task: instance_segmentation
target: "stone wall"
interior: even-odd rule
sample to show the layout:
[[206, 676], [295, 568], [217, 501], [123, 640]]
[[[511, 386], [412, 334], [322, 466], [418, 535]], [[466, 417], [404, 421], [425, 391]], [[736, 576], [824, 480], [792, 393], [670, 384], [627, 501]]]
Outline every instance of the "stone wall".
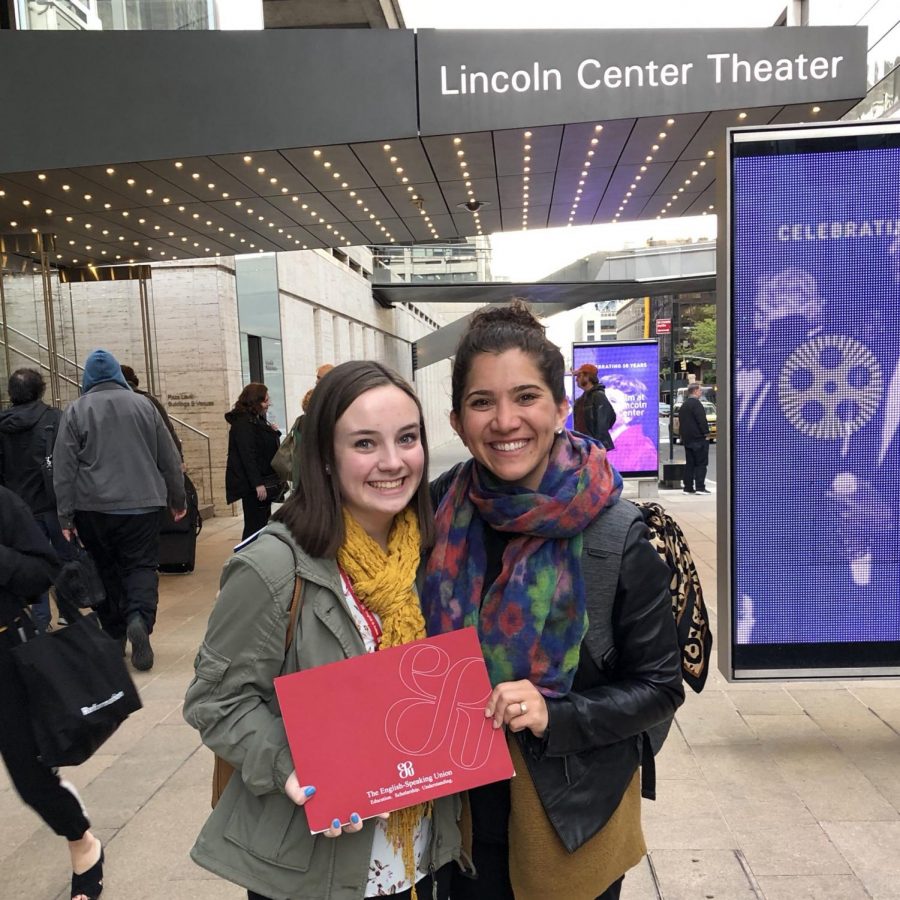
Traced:
[[354, 359], [376, 358], [412, 381], [422, 402], [429, 439], [432, 447], [445, 443], [453, 437], [449, 425], [449, 363], [445, 361], [413, 374], [411, 344], [435, 328], [428, 317], [404, 305], [386, 310], [372, 301], [371, 282], [326, 252], [279, 253], [278, 264], [286, 395], [299, 414], [299, 404], [306, 391], [315, 384], [315, 369], [324, 363], [337, 364]]
[[[223, 415], [231, 408], [243, 385], [234, 259], [155, 263], [148, 286], [155, 336], [157, 392], [172, 416], [184, 446], [186, 465], [204, 503], [212, 503], [219, 514], [231, 513], [223, 492], [229, 430]], [[314, 384], [316, 368], [324, 362], [338, 363], [353, 359], [376, 358], [412, 380], [412, 342], [435, 328], [433, 321], [420, 311], [403, 306], [384, 310], [373, 301], [370, 281], [325, 251], [282, 253], [277, 256], [285, 385], [288, 410], [287, 428], [299, 413], [302, 396]], [[134, 368], [144, 389], [149, 387], [142, 336], [138, 282], [118, 281], [55, 285], [60, 350], [81, 364], [91, 350], [103, 347]], [[446, 361], [416, 374], [415, 385], [423, 403], [431, 446], [449, 441], [449, 367]], [[40, 278], [24, 276], [4, 281], [10, 324], [46, 344]], [[34, 365], [22, 355], [14, 352], [11, 366]], [[80, 382], [80, 374], [73, 366], [63, 367], [73, 382]], [[76, 398], [77, 390], [73, 385], [61, 394], [64, 401]], [[28, 352], [28, 341], [10, 344]], [[32, 355], [46, 362], [46, 353]]]

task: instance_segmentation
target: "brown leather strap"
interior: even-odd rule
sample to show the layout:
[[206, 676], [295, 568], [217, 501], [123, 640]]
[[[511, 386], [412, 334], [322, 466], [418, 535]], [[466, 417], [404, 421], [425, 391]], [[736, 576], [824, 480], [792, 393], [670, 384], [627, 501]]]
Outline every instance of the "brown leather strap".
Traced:
[[289, 610], [289, 621], [285, 641], [285, 653], [290, 648], [293, 638], [299, 614], [302, 609], [302, 582], [299, 576], [295, 576], [295, 580], [291, 603]]

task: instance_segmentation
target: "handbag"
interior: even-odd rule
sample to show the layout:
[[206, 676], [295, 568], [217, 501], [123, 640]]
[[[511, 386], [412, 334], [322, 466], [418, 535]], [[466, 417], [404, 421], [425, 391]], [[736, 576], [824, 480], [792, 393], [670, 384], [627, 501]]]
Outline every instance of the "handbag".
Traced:
[[[211, 805], [214, 809], [228, 784], [235, 770], [233, 766], [220, 756], [216, 754], [214, 758], [212, 781]], [[302, 582], [298, 575], [295, 580], [291, 603], [289, 610], [289, 619], [285, 642], [285, 656], [292, 643], [294, 632], [300, 609], [302, 609], [302, 602], [298, 603], [301, 599], [302, 593]]]
[[288, 488], [287, 482], [281, 480], [277, 473], [263, 477], [263, 485], [266, 491], [266, 503], [280, 503], [284, 501]]
[[29, 708], [25, 712], [30, 718], [41, 762], [49, 767], [78, 765], [89, 759], [131, 713], [141, 708], [142, 704], [124, 661], [120, 643], [102, 631], [96, 614], [81, 615], [76, 608], [64, 602], [61, 610], [71, 624], [53, 633], [38, 633], [11, 649], [11, 653], [27, 694]]
[[295, 443], [294, 435], [294, 431], [292, 428], [279, 445], [278, 449], [272, 459], [270, 465], [278, 477], [283, 481], [289, 481], [292, 473], [292, 462]]
[[297, 487], [295, 471], [295, 457], [299, 451], [302, 423], [305, 415], [301, 414], [294, 422], [272, 459], [270, 464], [275, 473], [284, 481], [290, 481], [295, 491]]
[[62, 564], [54, 583], [57, 601], [81, 608], [97, 608], [106, 598], [105, 588], [94, 561], [79, 539], [75, 538], [68, 547], [72, 557]]

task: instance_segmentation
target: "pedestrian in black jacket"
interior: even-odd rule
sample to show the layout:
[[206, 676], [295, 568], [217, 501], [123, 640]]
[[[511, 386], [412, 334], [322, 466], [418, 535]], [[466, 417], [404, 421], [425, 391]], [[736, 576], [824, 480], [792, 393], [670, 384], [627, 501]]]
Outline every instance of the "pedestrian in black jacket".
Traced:
[[574, 422], [576, 431], [598, 439], [606, 450], [612, 450], [615, 446], [609, 431], [615, 424], [617, 417], [616, 413], [606, 394], [604, 385], [599, 382], [597, 366], [588, 363], [573, 371], [578, 386], [584, 393], [575, 401], [574, 412]]
[[245, 386], [234, 406], [224, 417], [230, 426], [226, 472], [226, 500], [230, 503], [241, 501], [244, 518], [243, 540], [264, 527], [271, 513], [271, 502], [268, 498], [265, 483], [266, 478], [276, 475], [270, 463], [279, 446], [281, 432], [267, 421], [266, 414], [270, 404], [268, 389], [264, 384], [252, 382]]
[[[33, 635], [34, 627], [25, 609], [48, 588], [58, 568], [58, 558], [46, 538], [36, 525], [28, 506], [10, 490], [0, 487], [0, 753], [19, 796], [59, 835], [67, 838], [72, 868], [71, 896], [76, 900], [92, 900], [101, 894], [103, 875], [103, 849], [100, 842], [89, 830], [90, 825], [77, 793], [68, 782], [61, 781], [56, 771], [45, 766], [40, 760], [28, 713], [28, 696], [13, 659], [12, 650], [22, 639]], [[9, 884], [5, 890], [16, 892]]]
[[707, 436], [710, 430], [705, 410], [700, 400], [701, 386], [693, 383], [687, 390], [687, 396], [678, 413], [681, 439], [685, 448], [686, 462], [684, 481], [684, 492], [706, 494], [710, 493], [705, 487], [705, 479], [708, 465], [709, 449]]
[[[56, 501], [52, 481], [52, 454], [61, 415], [60, 410], [48, 405], [42, 400], [46, 385], [41, 373], [31, 368], [22, 368], [13, 372], [8, 381], [8, 392], [12, 407], [0, 413], [0, 484], [15, 492], [29, 507], [36, 522], [59, 555], [66, 560], [70, 554], [69, 547], [63, 536], [57, 517]], [[49, 595], [45, 592], [32, 608], [32, 615], [39, 630], [46, 631], [50, 624]]]

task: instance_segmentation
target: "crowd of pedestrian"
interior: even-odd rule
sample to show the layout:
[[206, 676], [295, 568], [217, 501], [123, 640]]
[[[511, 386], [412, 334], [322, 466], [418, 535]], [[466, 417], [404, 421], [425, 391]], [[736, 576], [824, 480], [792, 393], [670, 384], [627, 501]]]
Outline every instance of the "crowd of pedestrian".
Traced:
[[[268, 417], [268, 386], [249, 382], [225, 417], [230, 427], [225, 481], [227, 501], [242, 503], [243, 539], [226, 563], [183, 713], [231, 774], [191, 853], [196, 863], [247, 889], [248, 900], [381, 896], [467, 900], [530, 900], [554, 895], [563, 878], [571, 900], [617, 900], [625, 873], [646, 853], [640, 822], [643, 735], [670, 718], [684, 697], [667, 568], [647, 538], [641, 514], [620, 498], [622, 479], [607, 460], [617, 415], [591, 365], [574, 372], [583, 393], [575, 407], [575, 430], [568, 431], [563, 357], [523, 302], [476, 314], [461, 340], [453, 363], [451, 424], [472, 456], [429, 485], [427, 432], [420, 401], [406, 380], [377, 361], [322, 365], [285, 440]], [[21, 369], [9, 378], [10, 407], [0, 419], [0, 511], [0, 752], [22, 797], [70, 844], [75, 900], [94, 900], [102, 890], [104, 851], [72, 789], [40, 761], [26, 718], [17, 717], [26, 693], [9, 659], [9, 647], [52, 625], [47, 591], [75, 542], [93, 558], [106, 595], [96, 608], [103, 628], [141, 672], [153, 667], [161, 511], [182, 518], [186, 503], [182, 445], [164, 409], [109, 352], [97, 349], [86, 359], [81, 396], [60, 412], [44, 402], [41, 374]], [[303, 808], [317, 792], [294, 768], [274, 689], [274, 678], [472, 625], [478, 629], [492, 690], [484, 710], [494, 729], [504, 729], [517, 777], [364, 821], [358, 813], [314, 836]], [[614, 563], [598, 575], [582, 556], [599, 541], [619, 546]], [[289, 481], [292, 495], [272, 515]]]

